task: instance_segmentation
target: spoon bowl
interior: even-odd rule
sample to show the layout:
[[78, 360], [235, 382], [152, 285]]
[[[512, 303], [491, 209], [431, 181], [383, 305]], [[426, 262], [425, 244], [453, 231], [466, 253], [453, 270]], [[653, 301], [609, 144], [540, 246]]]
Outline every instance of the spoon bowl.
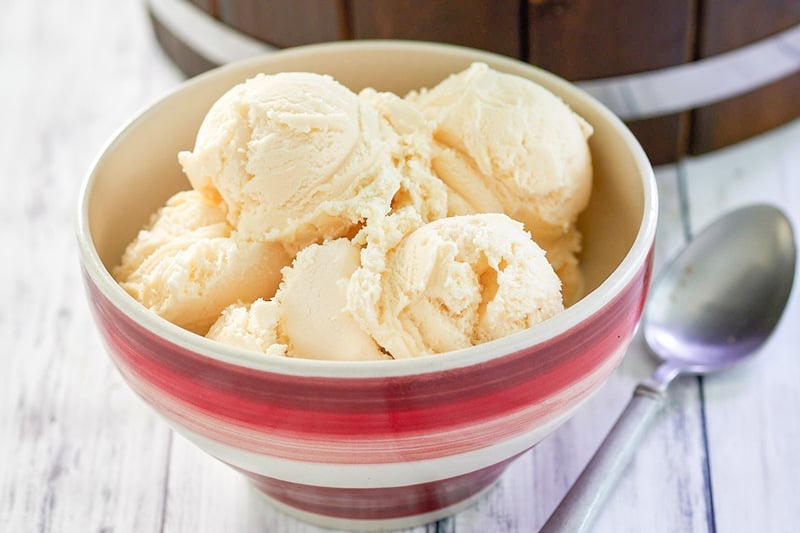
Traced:
[[653, 285], [642, 322], [643, 334], [649, 348], [664, 361], [679, 369], [679, 373], [707, 373], [725, 369], [757, 351], [775, 328], [787, 303], [794, 277], [796, 255], [791, 225], [785, 215], [773, 206], [755, 205], [736, 210], [713, 223], [700, 233], [673, 262], [666, 267]]
[[539, 533], [587, 532], [593, 518], [628, 462], [648, 423], [663, 402], [668, 385], [681, 373], [706, 374], [726, 369], [746, 359], [757, 352], [777, 326], [790, 295], [795, 274], [796, 250], [791, 223], [779, 209], [766, 205], [753, 205], [730, 212], [707, 227], [664, 269], [654, 283], [642, 319], [643, 336], [650, 350], [663, 361], [652, 376], [637, 386], [629, 403], [600, 447]]

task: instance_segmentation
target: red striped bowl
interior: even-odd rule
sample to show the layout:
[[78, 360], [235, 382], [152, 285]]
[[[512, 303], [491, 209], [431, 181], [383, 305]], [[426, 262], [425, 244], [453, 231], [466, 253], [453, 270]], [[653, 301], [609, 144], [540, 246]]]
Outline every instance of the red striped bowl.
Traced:
[[[507, 464], [561, 424], [603, 383], [621, 360], [641, 314], [649, 281], [657, 213], [657, 196], [652, 170], [640, 146], [623, 124], [604, 107], [566, 82], [532, 66], [485, 52], [428, 43], [361, 41], [296, 48], [223, 67], [185, 83], [125, 126], [102, 151], [85, 182], [80, 207], [78, 237], [88, 296], [111, 357], [130, 386], [185, 437], [248, 477], [274, 504], [306, 520], [328, 526], [361, 529], [410, 526], [451, 514], [477, 498], [500, 476]], [[143, 308], [117, 285], [108, 272], [148, 216], [171, 194], [188, 186], [176, 160], [177, 151], [191, 148], [199, 124], [210, 105], [231, 86], [259, 72], [297, 70], [329, 73], [354, 90], [370, 86], [403, 94], [411, 89], [431, 85], [477, 60], [539, 82], [555, 92], [596, 128], [591, 142], [596, 176], [591, 203], [579, 222], [586, 240], [582, 259], [589, 293], [575, 305], [536, 328], [469, 349], [409, 360], [357, 362], [317, 361], [267, 357], [219, 344], [176, 327]]]

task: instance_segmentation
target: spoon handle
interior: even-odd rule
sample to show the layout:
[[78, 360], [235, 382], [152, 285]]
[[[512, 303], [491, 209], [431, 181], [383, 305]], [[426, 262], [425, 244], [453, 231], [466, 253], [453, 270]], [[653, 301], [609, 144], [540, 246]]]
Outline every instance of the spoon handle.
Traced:
[[627, 465], [650, 420], [663, 402], [664, 390], [648, 380], [637, 386], [630, 401], [601, 445], [569, 491], [539, 533], [579, 533], [587, 531], [594, 517]]

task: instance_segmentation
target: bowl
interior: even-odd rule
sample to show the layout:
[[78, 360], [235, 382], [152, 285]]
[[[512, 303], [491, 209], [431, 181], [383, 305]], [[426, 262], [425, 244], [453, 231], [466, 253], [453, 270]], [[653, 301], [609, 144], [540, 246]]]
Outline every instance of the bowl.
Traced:
[[[487, 492], [512, 460], [524, 453], [570, 417], [590, 395], [603, 384], [622, 359], [640, 318], [650, 279], [657, 214], [657, 193], [651, 166], [636, 139], [610, 111], [571, 84], [531, 65], [490, 53], [450, 45], [396, 41], [352, 41], [295, 48], [231, 64], [188, 81], [130, 121], [109, 142], [88, 172], [81, 194], [77, 235], [87, 295], [106, 348], [125, 381], [178, 432], [207, 452], [245, 475], [272, 504], [303, 520], [330, 527], [354, 529], [384, 529], [421, 524], [455, 513]], [[578, 223], [585, 237], [582, 257], [587, 293], [581, 300], [555, 317], [525, 331], [467, 349], [406, 360], [348, 362], [269, 357], [220, 344], [177, 327], [144, 308], [116, 283], [109, 272], [148, 217], [173, 193], [189, 187], [175, 154], [192, 147], [197, 130], [210, 105], [230, 87], [260, 72], [303, 71], [327, 73], [355, 91], [368, 86], [401, 94], [418, 87], [431, 86], [475, 61], [534, 80], [554, 92], [596, 128], [591, 143], [595, 176], [591, 201]]]

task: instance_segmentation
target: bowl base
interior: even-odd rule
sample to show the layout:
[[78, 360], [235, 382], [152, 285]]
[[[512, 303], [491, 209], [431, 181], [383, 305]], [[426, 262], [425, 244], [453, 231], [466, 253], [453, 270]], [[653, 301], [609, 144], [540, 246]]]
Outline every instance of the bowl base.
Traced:
[[454, 513], [475, 501], [493, 485], [515, 457], [474, 471], [451, 477], [407, 485], [362, 487], [330, 486], [301, 484], [241, 470], [254, 486], [279, 508], [302, 520], [327, 527], [363, 530], [394, 529], [427, 523]]
[[378, 519], [357, 519], [325, 515], [307, 511], [287, 504], [270, 496], [251, 482], [254, 492], [269, 505], [285, 514], [309, 524], [331, 529], [338, 529], [354, 531], [381, 531], [411, 528], [424, 525], [454, 515], [475, 504], [497, 486], [498, 478], [468, 497], [451, 505], [428, 512], [406, 516]]

